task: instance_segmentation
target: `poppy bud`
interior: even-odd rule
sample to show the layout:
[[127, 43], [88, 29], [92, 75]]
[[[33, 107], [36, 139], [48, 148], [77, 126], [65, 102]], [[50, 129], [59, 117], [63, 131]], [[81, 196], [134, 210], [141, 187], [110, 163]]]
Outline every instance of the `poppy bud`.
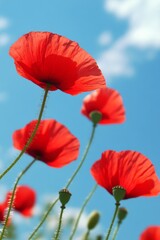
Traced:
[[88, 221], [88, 225], [87, 223], [88, 230], [91, 230], [95, 228], [99, 221], [100, 216], [99, 212], [95, 211], [93, 211], [90, 215]]
[[67, 201], [69, 201], [72, 194], [66, 189], [63, 189], [59, 191], [59, 199], [63, 207], [64, 206], [69, 202]]
[[117, 218], [118, 216], [118, 218], [120, 222], [125, 219], [128, 213], [126, 209], [126, 208], [121, 207], [120, 209], [119, 207]]
[[126, 191], [123, 187], [119, 186], [116, 186], [112, 188], [112, 193], [117, 203], [118, 203], [122, 200], [124, 199], [126, 192]]
[[96, 240], [102, 240], [103, 239], [102, 235], [97, 235], [96, 238]]
[[96, 124], [102, 119], [102, 114], [98, 111], [93, 111], [90, 113], [90, 117], [93, 123]]

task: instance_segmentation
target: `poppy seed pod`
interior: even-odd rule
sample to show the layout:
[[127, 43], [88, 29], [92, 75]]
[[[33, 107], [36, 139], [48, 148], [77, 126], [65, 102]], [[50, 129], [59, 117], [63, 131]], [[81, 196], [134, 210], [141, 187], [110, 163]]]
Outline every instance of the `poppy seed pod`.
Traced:
[[113, 195], [117, 203], [118, 203], [122, 200], [124, 199], [126, 192], [126, 191], [123, 187], [119, 186], [115, 186], [114, 188], [113, 186], [112, 193]]
[[90, 117], [92, 121], [95, 125], [100, 122], [101, 118], [102, 118], [102, 114], [100, 112], [96, 111], [93, 111], [90, 113]]
[[72, 194], [66, 189], [63, 189], [59, 191], [59, 199], [63, 207], [65, 207], [65, 206], [69, 201]]

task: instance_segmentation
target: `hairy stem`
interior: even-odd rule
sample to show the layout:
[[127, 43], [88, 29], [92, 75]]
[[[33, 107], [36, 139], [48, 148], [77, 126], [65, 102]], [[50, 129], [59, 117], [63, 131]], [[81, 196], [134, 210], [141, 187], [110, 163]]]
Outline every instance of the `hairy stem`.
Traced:
[[[75, 171], [69, 180], [65, 187], [67, 189], [70, 185], [75, 177], [82, 166], [86, 158], [91, 145], [94, 137], [96, 126], [96, 124], [93, 124], [93, 126], [90, 138], [88, 143], [84, 152], [81, 160], [80, 163]], [[44, 216], [33, 232], [31, 234], [28, 239], [29, 240], [31, 240], [36, 233], [45, 221], [48, 216], [52, 210], [55, 204], [58, 202], [59, 198], [60, 197], [56, 198], [56, 200], [52, 203], [51, 204]]]
[[31, 143], [36, 133], [40, 123], [44, 109], [48, 93], [48, 91], [50, 90], [46, 89], [44, 95], [41, 107], [38, 118], [37, 122], [33, 131], [31, 135], [26, 144], [20, 153], [17, 157], [7, 169], [0, 175], [0, 179], [2, 179], [11, 169], [18, 161], [22, 156], [25, 152]]
[[58, 227], [56, 233], [56, 237], [55, 235], [54, 240], [58, 240], [59, 239], [60, 229], [61, 231], [62, 220], [63, 212], [65, 208], [65, 206], [61, 206], [61, 210], [59, 220]]
[[57, 199], [52, 203], [51, 204], [47, 211], [44, 215], [40, 222], [31, 234], [28, 238], [28, 240], [29, 240], [33, 239], [33, 237], [39, 229], [43, 224], [47, 218], [49, 214], [53, 208], [56, 203], [58, 202], [59, 198], [55, 198]]
[[117, 215], [120, 204], [119, 202], [116, 202], [115, 206], [116, 204], [116, 206], [113, 216], [109, 229], [105, 240], [108, 240], [111, 233], [112, 228], [115, 220], [116, 216]]
[[95, 191], [96, 190], [98, 185], [96, 184], [91, 191], [84, 202], [82, 206], [78, 216], [75, 223], [70, 237], [69, 240], [72, 240], [74, 236], [77, 229], [80, 218], [84, 210], [84, 209], [89, 201], [93, 195]]
[[81, 168], [86, 158], [91, 145], [94, 137], [96, 126], [94, 123], [93, 126], [90, 138], [85, 150], [81, 160], [80, 163], [75, 171], [69, 180], [65, 187], [67, 189], [70, 185]]
[[19, 182], [22, 177], [33, 164], [36, 160], [37, 159], [34, 159], [19, 175], [16, 180], [11, 194], [11, 198], [9, 200], [9, 204], [7, 214], [6, 216], [4, 225], [2, 231], [1, 230], [0, 240], [2, 240], [5, 232], [5, 228], [6, 229], [10, 214], [14, 200], [16, 192], [16, 189]]

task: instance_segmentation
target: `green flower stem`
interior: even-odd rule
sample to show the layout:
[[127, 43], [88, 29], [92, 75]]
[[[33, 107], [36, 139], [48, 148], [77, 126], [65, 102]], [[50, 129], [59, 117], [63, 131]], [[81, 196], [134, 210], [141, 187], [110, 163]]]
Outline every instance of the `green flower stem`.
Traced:
[[13, 188], [12, 194], [10, 199], [9, 200], [9, 204], [7, 214], [6, 216], [4, 225], [2, 231], [1, 230], [0, 240], [2, 240], [5, 233], [5, 229], [6, 229], [10, 214], [14, 200], [15, 195], [16, 193], [16, 189], [19, 182], [19, 181], [26, 172], [33, 164], [36, 160], [37, 159], [34, 159], [19, 175], [17, 178]]
[[58, 202], [59, 198], [60, 197], [56, 198], [56, 199], [50, 206], [47, 211], [44, 215], [40, 222], [31, 234], [28, 238], [28, 240], [32, 240], [33, 238], [33, 237], [42, 225], [45, 221], [51, 211], [56, 203]]
[[95, 124], [93, 124], [93, 126], [90, 138], [85, 150], [81, 160], [80, 163], [70, 179], [69, 180], [65, 187], [67, 189], [70, 185], [77, 174], [82, 166], [86, 158], [91, 145], [94, 137], [95, 131], [97, 125]]
[[[65, 187], [67, 189], [70, 185], [75, 177], [82, 166], [86, 158], [91, 145], [94, 137], [96, 126], [96, 124], [93, 124], [93, 126], [90, 138], [83, 155], [81, 160], [80, 163], [70, 179], [69, 180]], [[56, 200], [52, 203], [51, 204], [44, 216], [41, 220], [40, 222], [35, 229], [31, 234], [28, 239], [29, 240], [33, 239], [32, 238], [36, 233], [45, 221], [49, 214], [52, 210], [55, 204], [58, 202], [59, 198], [60, 197], [56, 198]]]
[[116, 216], [117, 215], [120, 204], [119, 202], [116, 202], [115, 206], [116, 204], [116, 206], [114, 214], [109, 228], [107, 235], [105, 240], [109, 240], [109, 237], [114, 223]]
[[62, 220], [63, 212], [65, 208], [66, 207], [62, 205], [61, 208], [61, 210], [59, 220], [58, 227], [56, 232], [56, 236], [52, 239], [57, 240], [59, 239], [59, 235], [61, 230]]
[[121, 221], [118, 221], [117, 225], [114, 232], [112, 240], [115, 240], [119, 230], [121, 223]]
[[26, 144], [20, 153], [17, 157], [7, 169], [0, 175], [0, 179], [2, 179], [10, 170], [18, 161], [22, 156], [25, 152], [31, 143], [36, 133], [40, 123], [44, 109], [47, 97], [48, 92], [48, 90], [49, 92], [48, 87], [45, 91], [41, 107], [37, 122], [33, 131], [31, 135]]
[[94, 193], [97, 188], [98, 185], [96, 184], [91, 191], [84, 202], [82, 206], [76, 221], [71, 234], [69, 240], [72, 240], [74, 236], [78, 226], [79, 221], [84, 209]]
[[88, 240], [88, 238], [90, 234], [90, 230], [87, 230], [87, 231], [84, 236], [83, 239], [84, 240]]

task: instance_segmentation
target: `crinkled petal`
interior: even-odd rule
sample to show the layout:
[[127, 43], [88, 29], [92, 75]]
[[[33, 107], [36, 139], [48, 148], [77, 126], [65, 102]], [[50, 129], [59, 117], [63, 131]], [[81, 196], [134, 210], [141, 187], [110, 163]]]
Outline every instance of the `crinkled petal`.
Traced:
[[142, 196], [157, 196], [160, 192], [160, 183], [159, 179], [156, 174], [154, 167], [150, 160], [140, 153], [138, 152], [127, 150], [129, 151], [124, 151], [118, 152], [109, 150], [104, 152], [100, 160], [96, 161], [93, 165], [91, 169], [91, 173], [94, 178], [99, 185], [105, 188], [108, 192], [112, 194], [112, 188], [116, 186], [121, 186], [126, 190], [126, 194], [125, 198], [130, 198]]
[[[79, 148], [80, 144], [78, 139], [73, 135], [70, 132], [65, 126], [54, 120], [50, 119], [46, 120], [41, 121], [37, 132], [32, 142], [26, 151], [28, 154], [52, 167], [58, 167], [56, 168], [62, 167], [77, 159], [79, 152]], [[16, 149], [22, 150], [30, 136], [36, 124], [37, 120], [33, 120], [23, 128], [15, 131], [13, 134], [13, 144]]]
[[95, 60], [84, 50], [77, 43], [57, 34], [55, 34], [48, 32], [31, 32], [24, 35], [15, 42], [11, 47], [9, 53], [13, 57], [17, 71], [21, 76], [30, 80], [41, 87], [45, 89], [49, 83], [49, 90], [55, 90], [60, 89], [60, 90], [69, 94], [74, 95], [84, 92], [93, 90], [106, 86], [105, 80]]
[[[19, 212], [21, 214], [26, 217], [31, 217], [33, 214], [33, 208], [35, 205], [36, 199], [36, 195], [35, 191], [31, 188], [27, 186], [23, 185], [17, 187], [14, 199], [13, 207], [15, 211]], [[9, 200], [11, 197], [11, 192], [9, 192], [6, 197], [6, 201], [5, 199], [6, 204], [8, 204]]]
[[160, 226], [149, 226], [148, 228], [144, 230], [142, 234], [140, 236], [140, 240], [159, 240], [160, 238]]
[[125, 121], [125, 111], [122, 98], [120, 94], [117, 91], [110, 88], [103, 88], [96, 90], [84, 98], [82, 107], [81, 112], [84, 115], [88, 118], [90, 119], [90, 113], [93, 111], [97, 111], [101, 113], [102, 114], [102, 118], [99, 123], [100, 124], [106, 124], [121, 123]]

